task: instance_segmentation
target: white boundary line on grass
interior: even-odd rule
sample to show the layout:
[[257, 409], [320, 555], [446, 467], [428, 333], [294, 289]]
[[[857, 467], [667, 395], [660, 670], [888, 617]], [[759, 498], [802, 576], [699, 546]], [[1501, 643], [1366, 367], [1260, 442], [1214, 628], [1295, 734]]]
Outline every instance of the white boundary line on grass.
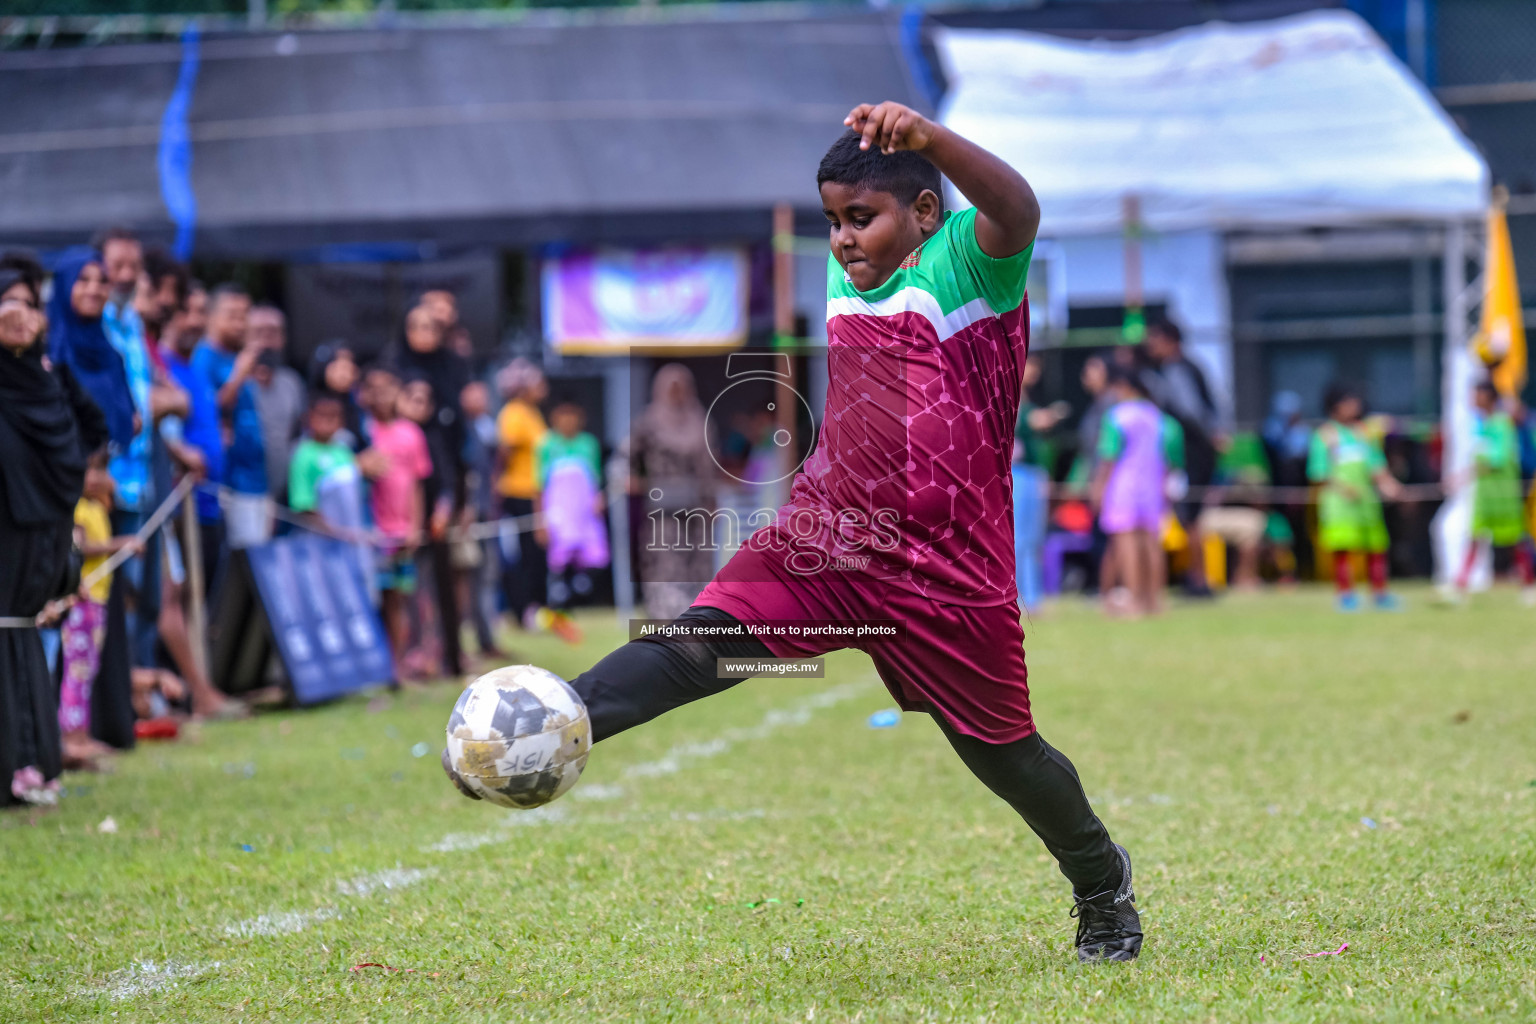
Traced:
[[[325, 906], [310, 910], [276, 911], [225, 924], [224, 934], [238, 938], [267, 937], [300, 932], [315, 924], [335, 919], [341, 916], [341, 909], [335, 906]], [[335, 881], [335, 888], [342, 895], [360, 899], [370, 897], [376, 892], [400, 889], [414, 885], [436, 874], [435, 868], [422, 869], [397, 867]]]
[[226, 935], [237, 938], [267, 937], [304, 931], [313, 924], [335, 919], [340, 916], [339, 908], [327, 906], [310, 911], [280, 911], [261, 914], [255, 917], [229, 923], [222, 928]]
[[[785, 708], [768, 710], [756, 725], [723, 730], [716, 738], [709, 741], [677, 744], [658, 759], [629, 765], [622, 773], [623, 778], [651, 778], [678, 773], [690, 762], [716, 757], [725, 754], [738, 744], [763, 739], [782, 729], [807, 724], [816, 712], [863, 695], [871, 689], [871, 677], [864, 677], [806, 697]], [[527, 811], [513, 811], [502, 824], [502, 829], [557, 824], [628, 824], [666, 819], [655, 815], [627, 815], [578, 819], [572, 816], [565, 805], [549, 805]], [[468, 852], [501, 841], [504, 837], [496, 833], [457, 833], [447, 834], [438, 842], [421, 847], [424, 852], [447, 853]], [[589, 786], [593, 796], [583, 797], [580, 784], [570, 793], [573, 799], [615, 799], [625, 795], [622, 787], [610, 785]], [[764, 817], [761, 811], [723, 812], [726, 817], [716, 817], [713, 812], [695, 813], [684, 817], [672, 816], [671, 820], [737, 820], [729, 816], [734, 813], [746, 817]]]
[[171, 960], [161, 961], [135, 960], [130, 966], [113, 972], [102, 987], [77, 989], [76, 994], [86, 996], [105, 994], [115, 1000], [124, 1000], [177, 987], [181, 980], [191, 979], [222, 966], [221, 961], [199, 964], [192, 964]]
[[[692, 822], [757, 820], [769, 817], [767, 812], [759, 808], [737, 811], [719, 810], [696, 812], [683, 811], [577, 816], [566, 813], [544, 815], [530, 821], [530, 816], [547, 807], [532, 811], [514, 811], [502, 825], [503, 829], [541, 825], [590, 826], [617, 826], [663, 822]], [[421, 847], [423, 852], [448, 853], [468, 852], [503, 841], [506, 835], [499, 833], [451, 833], [438, 842]]]
[[[660, 759], [630, 765], [623, 773], [624, 778], [648, 778], [677, 773], [689, 762], [720, 756], [738, 744], [765, 738], [783, 728], [806, 724], [816, 712], [860, 696], [870, 689], [871, 679], [867, 676], [802, 699], [785, 709], [769, 710], [755, 726], [725, 730], [713, 741], [675, 745]], [[171, 960], [160, 961], [136, 960], [129, 966], [112, 973], [102, 986], [77, 988], [74, 994], [86, 997], [104, 994], [118, 1001], [169, 989], [223, 965], [223, 961], [195, 964]], [[649, 813], [612, 815], [577, 818], [570, 815], [565, 806], [550, 806], [511, 814], [502, 825], [502, 829], [553, 824], [623, 824], [665, 821], [730, 821], [767, 818], [764, 810]], [[225, 924], [223, 933], [236, 938], [267, 937], [296, 933], [342, 915], [339, 907], [325, 906], [309, 910], [276, 911]], [[414, 885], [437, 874], [437, 868], [403, 868], [398, 867], [334, 881], [339, 893], [357, 899]], [[433, 852], [467, 852], [503, 839], [501, 834], [452, 833], [422, 850]], [[624, 795], [623, 787], [593, 785], [588, 800], [618, 799]]]
[[738, 743], [762, 739], [785, 727], [807, 724], [815, 712], [862, 695], [870, 687], [868, 677], [832, 688], [803, 699], [788, 708], [769, 710], [756, 726], [723, 730], [717, 738], [701, 743], [688, 743], [675, 746], [659, 759], [630, 765], [623, 773], [625, 778], [643, 778], [678, 773], [688, 761], [715, 757], [727, 752]]

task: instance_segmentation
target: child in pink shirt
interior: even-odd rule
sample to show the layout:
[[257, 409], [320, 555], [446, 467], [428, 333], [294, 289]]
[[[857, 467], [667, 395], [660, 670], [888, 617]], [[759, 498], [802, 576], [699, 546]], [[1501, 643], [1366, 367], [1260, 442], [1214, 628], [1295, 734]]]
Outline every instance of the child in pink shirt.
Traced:
[[407, 603], [416, 586], [414, 555], [422, 540], [424, 481], [433, 471], [425, 435], [417, 424], [397, 413], [400, 379], [388, 368], [373, 368], [366, 375], [363, 400], [371, 416], [371, 449], [362, 462], [373, 464], [371, 502], [375, 526], [382, 539], [377, 566], [383, 616], [398, 670], [409, 640]]

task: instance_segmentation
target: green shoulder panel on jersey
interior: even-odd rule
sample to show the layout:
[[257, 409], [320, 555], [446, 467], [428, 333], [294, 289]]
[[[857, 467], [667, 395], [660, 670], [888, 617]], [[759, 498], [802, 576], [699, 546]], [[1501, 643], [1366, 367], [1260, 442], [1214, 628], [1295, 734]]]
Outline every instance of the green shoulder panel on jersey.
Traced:
[[829, 254], [827, 320], [839, 315], [862, 315], [885, 317], [912, 311], [928, 320], [941, 341], [978, 322], [1014, 310], [1022, 303], [1034, 243], [1012, 256], [996, 260], [982, 251], [974, 235], [975, 208], [948, 213], [941, 229], [927, 241], [882, 286], [862, 292], [855, 288], [833, 254]]

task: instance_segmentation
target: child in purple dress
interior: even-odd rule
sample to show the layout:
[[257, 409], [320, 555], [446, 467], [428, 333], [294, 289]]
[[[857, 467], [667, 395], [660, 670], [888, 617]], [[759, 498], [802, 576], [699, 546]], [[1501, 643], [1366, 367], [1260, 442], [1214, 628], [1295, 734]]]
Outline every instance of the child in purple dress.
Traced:
[[1111, 538], [1106, 560], [1112, 559], [1130, 599], [1120, 604], [1106, 594], [1106, 611], [1135, 617], [1159, 612], [1165, 580], [1165, 566], [1161, 540], [1162, 521], [1167, 508], [1166, 486], [1169, 472], [1182, 464], [1183, 438], [1178, 422], [1161, 412], [1149, 399], [1140, 381], [1118, 367], [1111, 376], [1109, 389], [1117, 401], [1104, 416], [1098, 447], [1099, 465], [1094, 484], [1094, 500], [1102, 530]]
[[588, 572], [608, 566], [609, 554], [604, 518], [605, 506], [602, 489], [601, 449], [596, 437], [584, 430], [584, 413], [580, 406], [567, 402], [556, 407], [551, 413], [550, 428], [538, 446], [536, 468], [541, 490], [539, 505], [544, 515], [541, 542], [546, 545], [550, 584], [550, 607], [561, 610], [589, 596], [594, 588]]

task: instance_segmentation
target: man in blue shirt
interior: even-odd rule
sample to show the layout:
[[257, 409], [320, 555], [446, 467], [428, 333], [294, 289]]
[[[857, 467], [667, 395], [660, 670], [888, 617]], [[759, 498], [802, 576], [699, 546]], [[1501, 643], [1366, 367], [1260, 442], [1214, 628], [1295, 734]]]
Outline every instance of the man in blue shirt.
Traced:
[[171, 379], [189, 394], [189, 414], [178, 422], [178, 442], [197, 450], [202, 460], [203, 481], [210, 486], [197, 489], [195, 498], [200, 528], [206, 590], [212, 590], [221, 568], [223, 518], [216, 488], [225, 483], [223, 438], [215, 388], [193, 368], [194, 353], [206, 331], [208, 294], [200, 282], [191, 282], [184, 308], [171, 318], [162, 336], [161, 354]]
[[[123, 360], [133, 404], [140, 417], [140, 427], [129, 446], [112, 457], [108, 469], [115, 485], [114, 528], [119, 535], [137, 532], [157, 504], [153, 473], [154, 441], [157, 428], [154, 404], [154, 369], [145, 340], [144, 325], [132, 302], [144, 268], [141, 242], [129, 231], [111, 227], [94, 239], [112, 292], [103, 312], [102, 323], [107, 339]], [[128, 628], [133, 664], [147, 667], [155, 665], [156, 630], [160, 603], [160, 555], [158, 533], [147, 539], [142, 553], [124, 563], [122, 572], [129, 599]]]
[[221, 284], [209, 296], [207, 337], [198, 345], [192, 357], [192, 369], [214, 393], [221, 421], [224, 446], [224, 484], [223, 507], [227, 543], [232, 550], [265, 543], [271, 537], [272, 525], [262, 428], [251, 378], [258, 353], [254, 347], [246, 347], [246, 331], [251, 302], [248, 294], [237, 285]]

